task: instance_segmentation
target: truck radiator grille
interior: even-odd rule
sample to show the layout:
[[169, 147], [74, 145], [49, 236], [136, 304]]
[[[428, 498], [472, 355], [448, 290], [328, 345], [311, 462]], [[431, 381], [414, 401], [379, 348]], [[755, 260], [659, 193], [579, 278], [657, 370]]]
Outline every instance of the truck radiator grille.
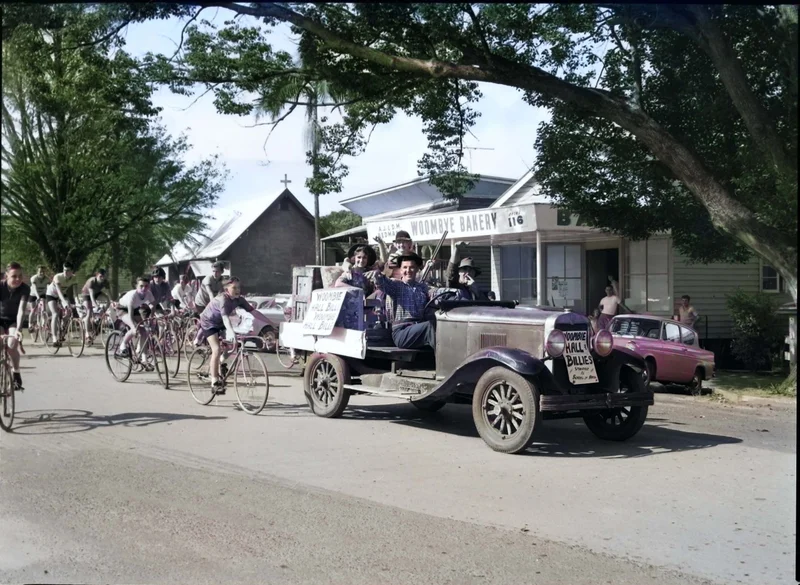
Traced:
[[507, 340], [507, 335], [504, 333], [480, 333], [480, 349], [491, 347], [502, 346], [506, 346]]

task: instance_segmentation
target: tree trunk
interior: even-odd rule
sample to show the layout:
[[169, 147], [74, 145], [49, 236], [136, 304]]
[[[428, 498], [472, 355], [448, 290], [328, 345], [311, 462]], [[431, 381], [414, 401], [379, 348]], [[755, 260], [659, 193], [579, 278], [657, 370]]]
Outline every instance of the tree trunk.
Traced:
[[[322, 265], [321, 256], [320, 226], [319, 223], [320, 218], [319, 209], [319, 195], [315, 193], [313, 194], [314, 200], [314, 230], [315, 234], [314, 238], [315, 246], [315, 265]], [[316, 175], [316, 168], [314, 172]]]
[[111, 248], [111, 258], [109, 270], [109, 277], [111, 293], [113, 299], [119, 299], [119, 280], [120, 258], [120, 245], [118, 239], [113, 239], [110, 244]]

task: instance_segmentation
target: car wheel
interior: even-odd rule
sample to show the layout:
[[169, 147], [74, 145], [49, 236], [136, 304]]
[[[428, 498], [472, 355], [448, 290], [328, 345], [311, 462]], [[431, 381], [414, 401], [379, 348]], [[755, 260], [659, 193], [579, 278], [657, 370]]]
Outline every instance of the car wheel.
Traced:
[[702, 371], [698, 368], [695, 372], [693, 377], [687, 388], [692, 396], [698, 396], [702, 395], [703, 389], [702, 385], [703, 381], [703, 376]]
[[[583, 420], [591, 432], [600, 439], [612, 441], [624, 441], [636, 435], [642, 427], [647, 417], [648, 406], [633, 406], [604, 410], [583, 416]], [[642, 392], [646, 390], [642, 376], [629, 368], [624, 368], [621, 373], [619, 392]]]
[[645, 389], [649, 387], [652, 382], [655, 381], [656, 366], [654, 360], [648, 358], [645, 362], [645, 368], [642, 373], [644, 384]]
[[264, 344], [264, 351], [269, 352], [275, 352], [277, 345], [277, 336], [276, 332], [274, 328], [270, 326], [266, 326], [260, 331], [259, 335], [262, 339]]
[[315, 415], [327, 418], [335, 418], [341, 416], [349, 401], [350, 392], [343, 387], [350, 381], [349, 367], [346, 362], [339, 356], [328, 354], [315, 353], [310, 358], [304, 371], [304, 391], [307, 403]]
[[499, 452], [514, 454], [525, 450], [532, 441], [534, 431], [541, 417], [539, 409], [539, 393], [534, 384], [519, 374], [505, 367], [499, 366], [487, 370], [477, 382], [472, 399], [473, 420], [481, 437], [490, 448]]

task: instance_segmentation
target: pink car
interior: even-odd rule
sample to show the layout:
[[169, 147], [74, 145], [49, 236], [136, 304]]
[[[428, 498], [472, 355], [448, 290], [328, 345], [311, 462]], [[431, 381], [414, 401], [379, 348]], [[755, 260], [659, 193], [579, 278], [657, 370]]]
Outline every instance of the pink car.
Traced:
[[624, 347], [635, 352], [645, 359], [647, 368], [645, 376], [645, 385], [652, 381], [684, 385], [687, 386], [692, 395], [700, 395], [702, 391], [702, 382], [715, 376], [715, 357], [713, 353], [700, 348], [697, 333], [685, 325], [664, 317], [645, 315], [626, 314], [614, 317], [609, 327], [613, 337], [615, 347]]

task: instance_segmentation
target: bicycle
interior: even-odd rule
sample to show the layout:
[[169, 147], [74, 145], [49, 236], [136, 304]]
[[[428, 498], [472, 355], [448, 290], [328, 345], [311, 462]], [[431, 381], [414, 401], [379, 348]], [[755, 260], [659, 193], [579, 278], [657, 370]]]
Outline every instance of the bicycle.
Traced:
[[[14, 383], [10, 360], [7, 350], [8, 348], [8, 343], [12, 336], [8, 335], [0, 335], [0, 428], [7, 432], [11, 432], [12, 427], [15, 414], [15, 394], [16, 388]], [[25, 354], [22, 344], [21, 335], [18, 339], [20, 353]]]
[[42, 298], [38, 298], [35, 302], [28, 318], [28, 333], [32, 343], [37, 344], [45, 342], [41, 334], [46, 326], [47, 318], [47, 313], [45, 307], [45, 300]]
[[56, 321], [57, 330], [56, 335], [57, 343], [52, 343], [53, 336], [50, 330], [50, 324], [48, 319], [40, 335], [44, 333], [44, 341], [45, 345], [52, 354], [56, 355], [65, 341], [70, 354], [76, 358], [82, 357], [85, 347], [85, 327], [83, 321], [79, 316], [77, 311], [73, 306], [59, 308], [59, 317]]
[[[220, 339], [222, 354], [234, 356], [233, 362], [222, 373], [221, 379], [224, 389], [229, 378], [233, 376], [233, 383], [239, 405], [247, 414], [258, 415], [266, 405], [269, 394], [269, 378], [266, 366], [260, 356], [245, 348], [245, 343], [251, 341], [260, 347], [263, 341], [260, 337], [237, 335], [234, 343]], [[194, 350], [187, 364], [187, 376], [189, 388], [193, 397], [199, 404], [208, 405], [218, 393], [211, 387], [209, 368], [211, 356], [210, 346], [204, 345]]]
[[282, 345], [279, 340], [276, 340], [275, 353], [279, 363], [287, 370], [292, 368], [301, 361], [301, 360], [293, 350]]
[[[123, 338], [128, 328], [112, 331], [107, 337], [105, 347], [105, 360], [112, 377], [119, 382], [124, 382], [128, 380], [135, 365], [138, 372], [155, 370], [163, 387], [169, 390], [169, 373], [165, 356], [155, 333], [156, 317], [146, 317], [137, 325], [136, 332], [130, 342], [127, 356], [120, 355], [120, 351]], [[140, 340], [143, 335], [147, 337], [138, 352], [136, 348], [140, 347]]]
[[179, 373], [180, 369], [181, 355], [184, 351], [180, 329], [180, 316], [169, 314], [156, 317], [158, 332], [158, 341], [161, 345], [165, 358], [169, 375], [174, 379]]

